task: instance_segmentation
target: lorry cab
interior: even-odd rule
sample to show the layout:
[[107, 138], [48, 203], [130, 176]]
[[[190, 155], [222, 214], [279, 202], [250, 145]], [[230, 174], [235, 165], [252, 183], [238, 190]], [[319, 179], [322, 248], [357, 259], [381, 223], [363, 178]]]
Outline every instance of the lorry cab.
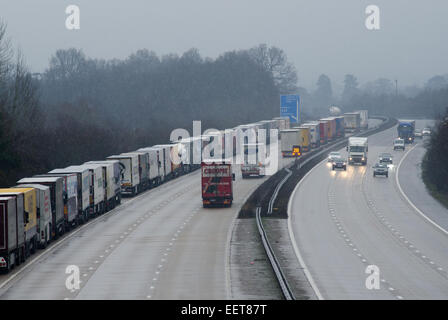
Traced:
[[398, 126], [397, 127], [398, 137], [404, 140], [405, 143], [412, 143], [414, 142], [415, 134], [415, 120], [399, 120]]
[[348, 160], [349, 164], [353, 164], [358, 163], [362, 165], [366, 165], [367, 163], [368, 147], [368, 138], [364, 137], [350, 137], [348, 143], [348, 145], [346, 149], [348, 152]]
[[225, 206], [229, 207], [232, 205], [233, 197], [233, 181], [235, 180], [235, 176], [232, 171], [231, 159], [227, 159], [225, 160], [204, 160], [201, 164], [201, 183], [203, 207], [220, 206]]

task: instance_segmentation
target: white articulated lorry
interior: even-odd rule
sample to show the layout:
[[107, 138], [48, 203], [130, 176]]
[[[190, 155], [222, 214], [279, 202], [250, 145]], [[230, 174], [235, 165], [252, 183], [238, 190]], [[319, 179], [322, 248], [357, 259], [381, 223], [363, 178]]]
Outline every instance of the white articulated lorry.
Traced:
[[253, 144], [254, 143], [243, 144], [244, 152], [243, 158], [244, 160], [241, 166], [242, 177], [243, 179], [251, 177], [261, 177], [265, 176], [265, 169], [263, 158], [261, 153], [266, 151], [265, 145], [261, 143]]
[[127, 194], [133, 196], [137, 195], [140, 188], [139, 163], [138, 154], [130, 154], [128, 155], [124, 154], [119, 155], [114, 155], [107, 158], [107, 160], [118, 160], [120, 164], [121, 170], [121, 194]]
[[348, 146], [347, 145], [348, 156], [348, 160], [349, 164], [353, 164], [358, 163], [365, 165], [367, 164], [368, 146], [368, 138], [366, 137], [349, 137]]

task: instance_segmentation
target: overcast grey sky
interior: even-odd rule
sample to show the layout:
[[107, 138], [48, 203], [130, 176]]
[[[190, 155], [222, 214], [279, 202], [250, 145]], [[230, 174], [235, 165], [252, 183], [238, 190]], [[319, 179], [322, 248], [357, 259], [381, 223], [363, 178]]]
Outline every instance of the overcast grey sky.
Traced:
[[[344, 74], [353, 73], [363, 82], [381, 77], [399, 80], [400, 85], [421, 84], [434, 74], [448, 74], [448, 0], [219, 0], [51, 0], [0, 0], [0, 16], [8, 25], [8, 34], [12, 39], [15, 46], [21, 48], [31, 69], [39, 73], [47, 67], [50, 55], [57, 49], [72, 47], [81, 48], [88, 56], [96, 58], [124, 58], [139, 48], [147, 48], [160, 54], [181, 53], [193, 47], [197, 47], [203, 56], [215, 57], [224, 51], [247, 48], [264, 43], [282, 48], [296, 67], [299, 75], [299, 85], [307, 87], [314, 85], [320, 73], [328, 74], [336, 87], [341, 86]], [[68, 31], [65, 26], [65, 8], [70, 4], [78, 5], [81, 12], [81, 30]], [[381, 29], [376, 31], [368, 31], [364, 24], [366, 18], [365, 9], [370, 3], [380, 7]]]

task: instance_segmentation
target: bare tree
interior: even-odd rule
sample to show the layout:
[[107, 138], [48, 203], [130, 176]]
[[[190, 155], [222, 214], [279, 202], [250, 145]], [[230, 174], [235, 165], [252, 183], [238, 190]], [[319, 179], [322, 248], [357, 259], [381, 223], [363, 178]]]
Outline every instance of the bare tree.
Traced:
[[297, 91], [297, 74], [294, 65], [288, 61], [287, 56], [284, 51], [276, 47], [272, 47], [268, 48], [266, 44], [260, 44], [259, 46], [249, 49], [249, 55], [257, 64], [261, 66], [272, 75], [275, 83], [281, 93], [291, 93]]
[[86, 63], [86, 59], [84, 53], [80, 50], [73, 48], [65, 50], [57, 50], [55, 54], [51, 57], [49, 69], [47, 70], [46, 75], [51, 80], [63, 80], [75, 75], [81, 73]]

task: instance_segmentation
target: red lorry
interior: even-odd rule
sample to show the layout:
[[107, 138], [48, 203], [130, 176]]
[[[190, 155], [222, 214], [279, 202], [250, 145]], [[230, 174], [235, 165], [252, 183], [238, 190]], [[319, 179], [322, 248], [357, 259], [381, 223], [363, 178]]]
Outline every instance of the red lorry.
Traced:
[[203, 208], [214, 206], [231, 206], [233, 198], [233, 181], [235, 180], [235, 176], [232, 172], [231, 160], [210, 160], [201, 162], [201, 177]]

